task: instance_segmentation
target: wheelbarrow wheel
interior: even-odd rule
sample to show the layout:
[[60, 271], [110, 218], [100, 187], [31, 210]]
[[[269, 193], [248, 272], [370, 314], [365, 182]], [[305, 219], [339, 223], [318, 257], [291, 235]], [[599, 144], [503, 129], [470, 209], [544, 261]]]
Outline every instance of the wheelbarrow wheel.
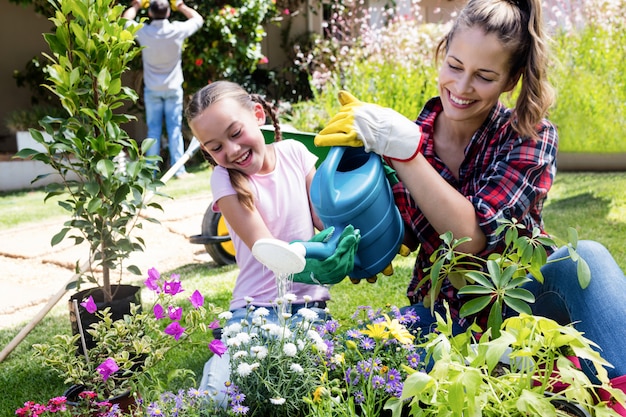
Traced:
[[[218, 265], [227, 265], [235, 263], [235, 249], [231, 240], [222, 242], [210, 243], [204, 245], [206, 251]], [[213, 212], [210, 206], [205, 213], [202, 224], [202, 234], [206, 236], [227, 236], [229, 233], [224, 219], [220, 213]]]

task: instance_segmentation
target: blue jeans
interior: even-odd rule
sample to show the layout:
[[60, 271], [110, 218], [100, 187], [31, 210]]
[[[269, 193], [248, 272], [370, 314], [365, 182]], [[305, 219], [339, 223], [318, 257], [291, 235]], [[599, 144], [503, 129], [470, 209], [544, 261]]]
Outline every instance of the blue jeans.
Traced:
[[[152, 138], [156, 140], [155, 144], [145, 153], [150, 156], [159, 155], [161, 147], [161, 139], [163, 128], [163, 122], [165, 124], [168, 140], [168, 145], [170, 160], [170, 166], [175, 164], [184, 154], [184, 145], [182, 133], [183, 91], [182, 87], [175, 90], [167, 90], [159, 91], [144, 89], [144, 97], [147, 127], [148, 127], [147, 137]], [[175, 174], [181, 174], [185, 173], [185, 169], [182, 165]]]
[[[598, 242], [588, 241], [579, 241], [576, 252], [588, 263], [591, 273], [591, 282], [585, 290], [581, 288], [577, 279], [576, 264], [569, 259], [548, 264], [542, 268], [544, 283], [542, 284], [534, 280], [525, 286], [537, 297], [535, 303], [531, 305], [534, 314], [554, 319], [561, 324], [574, 323], [574, 327], [601, 348], [600, 355], [615, 367], [607, 370], [610, 379], [626, 374], [626, 344], [624, 344], [626, 336], [626, 277], [607, 249]], [[561, 248], [550, 256], [549, 260], [558, 259], [568, 256], [567, 248]], [[582, 368], [588, 376], [592, 377], [594, 372], [587, 364], [581, 361]]]

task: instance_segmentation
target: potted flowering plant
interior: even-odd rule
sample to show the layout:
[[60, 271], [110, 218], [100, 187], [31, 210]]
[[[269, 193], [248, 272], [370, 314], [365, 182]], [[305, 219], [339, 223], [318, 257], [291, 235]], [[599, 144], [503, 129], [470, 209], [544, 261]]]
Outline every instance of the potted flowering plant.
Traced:
[[[220, 340], [213, 337], [212, 330], [221, 326], [217, 317], [220, 309], [211, 304], [206, 305], [203, 297], [197, 289], [187, 299], [191, 309], [175, 301], [175, 296], [184, 292], [178, 274], [172, 274], [169, 280], [164, 278], [152, 267], [144, 284], [155, 295], [150, 309], [133, 304], [130, 313], [121, 320], [111, 320], [109, 307], [99, 312], [91, 296], [81, 302], [88, 312], [100, 316], [101, 320], [91, 324], [85, 331], [91, 334], [96, 346], [78, 355], [76, 345], [82, 334], [74, 335], [56, 335], [50, 343], [34, 345], [34, 356], [40, 358], [63, 378], [65, 382], [73, 387], [80, 386], [76, 391], [86, 390], [96, 393], [98, 402], [121, 395], [132, 396], [140, 394], [142, 389], [148, 389], [156, 381], [151, 373], [155, 365], [166, 358], [167, 352], [176, 347], [192, 344], [207, 343], [207, 339], [211, 339], [208, 347], [211, 352], [222, 355], [227, 347]], [[195, 336], [198, 331], [207, 337]]]
[[[308, 308], [299, 309], [298, 315], [281, 314], [283, 319], [281, 323], [268, 322], [269, 309], [263, 307], [255, 308], [251, 305], [253, 298], [247, 298], [249, 305], [245, 319], [224, 327], [222, 331], [222, 338], [229, 349], [231, 361], [231, 377], [226, 390], [230, 413], [264, 416], [288, 416], [305, 415], [306, 405], [304, 398], [312, 392], [322, 376], [317, 352], [326, 351], [326, 346], [321, 336], [315, 329], [320, 320], [316, 312]], [[294, 294], [286, 294], [275, 301], [275, 308], [280, 312], [296, 298]], [[230, 312], [224, 312], [219, 317], [228, 320], [232, 317]]]
[[26, 402], [23, 407], [18, 408], [14, 414], [18, 417], [71, 417], [94, 416], [119, 417], [123, 416], [125, 411], [121, 408], [119, 404], [114, 404], [108, 401], [98, 401], [96, 392], [91, 391], [81, 391], [77, 396], [77, 402], [68, 402], [67, 397], [63, 396], [51, 398], [46, 404], [41, 404], [30, 401]]
[[357, 326], [342, 330], [337, 321], [329, 321], [318, 330], [328, 348], [321, 353], [323, 377], [311, 396], [307, 400], [316, 416], [382, 416], [389, 412], [383, 409], [387, 401], [392, 398], [399, 398], [402, 393], [404, 380], [408, 374], [408, 370], [423, 370], [423, 362], [417, 347], [421, 339], [418, 330], [408, 330], [416, 318], [409, 309], [403, 315], [397, 307], [391, 307], [388, 313], [368, 306], [363, 306], [358, 308], [352, 318], [357, 320]]

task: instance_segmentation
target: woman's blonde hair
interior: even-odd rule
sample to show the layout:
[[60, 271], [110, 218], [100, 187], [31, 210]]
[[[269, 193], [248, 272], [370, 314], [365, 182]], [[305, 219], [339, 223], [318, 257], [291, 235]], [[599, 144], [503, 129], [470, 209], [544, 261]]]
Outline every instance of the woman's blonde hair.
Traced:
[[[225, 98], [230, 98], [240, 103], [243, 108], [253, 111], [255, 103], [261, 104], [267, 116], [269, 116], [274, 127], [274, 141], [280, 141], [282, 138], [277, 115], [273, 107], [261, 96], [257, 94], [250, 94], [238, 84], [227, 81], [218, 81], [207, 85], [195, 93], [190, 100], [186, 108], [185, 113], [187, 120], [190, 121], [197, 117], [207, 108]], [[249, 188], [247, 176], [243, 173], [234, 169], [228, 169], [230, 180], [233, 187], [237, 193], [238, 199], [242, 205], [250, 209], [254, 208], [254, 198]], [[206, 152], [202, 148], [202, 153], [205, 159], [213, 166], [217, 165], [214, 159]]]
[[512, 121], [513, 129], [524, 137], [536, 138], [536, 126], [545, 116], [554, 99], [554, 91], [547, 78], [549, 39], [543, 26], [541, 0], [470, 0], [460, 13], [450, 31], [437, 47], [438, 58], [447, 52], [450, 44], [460, 30], [470, 28], [481, 28], [487, 34], [495, 34], [511, 54], [509, 65], [509, 79], [514, 80], [521, 76], [521, 84], [517, 101], [512, 113]]

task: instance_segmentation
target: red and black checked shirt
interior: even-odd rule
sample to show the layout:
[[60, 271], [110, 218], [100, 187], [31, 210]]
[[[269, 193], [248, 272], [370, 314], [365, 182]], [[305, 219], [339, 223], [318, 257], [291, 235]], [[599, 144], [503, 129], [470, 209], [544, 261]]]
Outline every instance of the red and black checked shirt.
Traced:
[[[556, 172], [555, 162], [558, 138], [556, 128], [545, 119], [537, 128], [538, 140], [522, 138], [512, 129], [510, 119], [511, 111], [499, 103], [492, 109], [487, 119], [473, 136], [465, 151], [465, 158], [460, 167], [458, 181], [435, 153], [433, 138], [433, 129], [436, 117], [443, 109], [439, 98], [433, 98], [427, 103], [416, 121], [423, 130], [422, 154], [444, 179], [467, 198], [474, 205], [480, 226], [487, 239], [486, 249], [478, 255], [483, 256], [502, 249], [502, 237], [495, 234], [498, 219], [504, 218], [508, 219], [515, 218], [526, 227], [529, 233], [535, 226], [544, 231], [541, 211]], [[393, 186], [395, 201], [399, 208], [408, 231], [413, 231], [421, 245], [407, 294], [412, 303], [420, 302], [425, 298], [430, 287], [430, 281], [420, 288], [415, 287], [425, 275], [424, 269], [430, 266], [429, 257], [442, 244], [439, 236], [419, 209], [401, 182]], [[458, 313], [463, 301], [457, 295], [457, 290], [446, 280], [443, 284], [438, 300], [448, 299], [452, 316], [458, 319]], [[486, 323], [487, 310], [484, 317], [478, 317], [478, 324]], [[459, 320], [463, 325], [465, 320]]]

